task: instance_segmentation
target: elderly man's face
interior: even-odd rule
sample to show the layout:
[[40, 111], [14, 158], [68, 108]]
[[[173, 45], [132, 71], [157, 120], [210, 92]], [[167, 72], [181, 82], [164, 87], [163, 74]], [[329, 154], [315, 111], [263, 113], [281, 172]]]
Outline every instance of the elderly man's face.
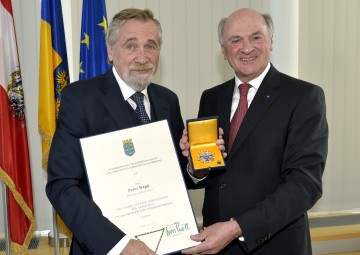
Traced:
[[248, 10], [242, 10], [235, 13], [229, 17], [224, 27], [222, 51], [225, 59], [226, 59], [235, 71], [238, 78], [243, 82], [247, 82], [259, 76], [263, 72], [270, 60], [270, 53], [272, 50], [272, 39], [269, 34], [265, 21], [259, 13]]
[[111, 60], [120, 77], [132, 88], [137, 91], [143, 90], [151, 81], [157, 70], [159, 60], [160, 46], [159, 30], [156, 24], [152, 21], [143, 22], [135, 20], [129, 20], [121, 24], [120, 35], [118, 41], [112, 46], [108, 46], [108, 55], [110, 62]]

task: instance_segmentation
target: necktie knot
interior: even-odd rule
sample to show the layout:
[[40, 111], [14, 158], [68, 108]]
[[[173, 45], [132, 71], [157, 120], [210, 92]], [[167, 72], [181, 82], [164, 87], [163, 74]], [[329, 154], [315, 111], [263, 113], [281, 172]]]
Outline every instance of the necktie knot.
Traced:
[[143, 104], [144, 95], [140, 92], [135, 92], [131, 97], [137, 105], [138, 106], [139, 104]]
[[250, 84], [243, 84], [245, 83], [239, 85], [240, 95], [243, 96], [247, 96], [249, 90], [251, 86]]
[[144, 104], [144, 95], [140, 92], [135, 92], [131, 97], [132, 100], [136, 103], [136, 107], [135, 111], [138, 115], [142, 123], [146, 123], [150, 122], [150, 120], [146, 112]]

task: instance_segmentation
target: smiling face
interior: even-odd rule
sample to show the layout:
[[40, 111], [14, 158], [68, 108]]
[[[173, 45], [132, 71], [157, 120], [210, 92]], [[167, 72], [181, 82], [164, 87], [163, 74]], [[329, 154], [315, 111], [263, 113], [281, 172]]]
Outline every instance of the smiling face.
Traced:
[[235, 71], [236, 76], [243, 82], [245, 83], [259, 76], [263, 72], [270, 60], [270, 53], [272, 50], [272, 39], [270, 35], [265, 21], [261, 14], [249, 9], [241, 9], [230, 15], [225, 24], [223, 30], [223, 42], [221, 46], [224, 57]]
[[145, 22], [131, 19], [121, 23], [119, 38], [114, 45], [107, 45], [108, 51], [108, 58], [112, 62], [120, 77], [131, 87], [136, 91], [140, 91], [150, 84], [152, 79], [156, 72], [158, 66], [160, 49], [160, 40], [159, 31], [157, 25], [151, 20]]

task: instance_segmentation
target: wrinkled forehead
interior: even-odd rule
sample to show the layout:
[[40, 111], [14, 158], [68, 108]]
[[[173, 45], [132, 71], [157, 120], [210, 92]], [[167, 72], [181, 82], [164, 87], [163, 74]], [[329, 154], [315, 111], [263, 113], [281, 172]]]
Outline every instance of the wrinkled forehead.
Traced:
[[138, 38], [152, 40], [156, 41], [158, 44], [161, 41], [159, 28], [158, 27], [154, 21], [150, 20], [144, 21], [134, 19], [130, 19], [121, 22], [120, 38], [123, 40], [128, 40], [129, 37], [136, 38]]

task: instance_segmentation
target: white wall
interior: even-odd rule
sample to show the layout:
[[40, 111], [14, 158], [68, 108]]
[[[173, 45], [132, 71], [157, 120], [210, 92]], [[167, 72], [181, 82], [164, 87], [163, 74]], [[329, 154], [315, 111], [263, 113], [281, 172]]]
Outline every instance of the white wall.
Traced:
[[360, 1], [354, 0], [339, 1], [333, 0], [300, 0], [299, 5], [300, 9], [299, 76], [322, 86], [325, 92], [327, 103], [327, 115], [330, 129], [329, 152], [325, 173], [323, 178], [324, 188], [324, 195], [321, 200], [312, 210], [317, 211], [349, 210], [355, 208], [360, 209], [360, 201], [359, 197], [360, 191], [360, 159], [359, 155], [360, 133], [360, 47], [360, 20], [359, 16], [360, 10]]
[[[360, 114], [360, 103], [355, 102], [360, 92], [359, 88], [360, 52], [356, 45], [360, 45], [360, 19], [356, 17], [360, 10], [360, 3], [356, 0], [336, 1], [332, 0], [246, 0], [106, 0], [109, 21], [116, 12], [126, 7], [150, 8], [162, 24], [164, 41], [160, 58], [160, 66], [155, 81], [173, 90], [178, 94], [184, 119], [196, 117], [200, 95], [203, 90], [233, 77], [233, 71], [223, 59], [217, 39], [217, 24], [220, 19], [240, 7], [251, 7], [263, 12], [271, 12], [275, 25], [274, 48], [272, 55], [272, 61], [277, 68], [284, 72], [318, 84], [324, 88], [327, 98], [330, 133], [330, 145], [329, 158], [324, 176], [324, 196], [314, 208], [313, 211], [344, 210], [360, 208], [360, 202], [357, 197], [360, 192], [360, 172], [358, 168], [360, 159], [356, 154], [359, 142]], [[41, 146], [37, 128], [37, 107], [38, 97], [40, 0], [12, 0], [16, 27], [26, 104], [27, 128], [29, 140], [37, 230], [51, 229], [51, 208], [44, 191], [46, 180], [46, 174], [41, 168]], [[62, 0], [71, 80], [77, 80], [82, 0]], [[201, 215], [202, 191], [191, 191], [191, 196], [197, 217]], [[2, 222], [2, 205], [0, 205], [0, 222]], [[0, 233], [3, 233], [3, 224], [0, 223]]]

